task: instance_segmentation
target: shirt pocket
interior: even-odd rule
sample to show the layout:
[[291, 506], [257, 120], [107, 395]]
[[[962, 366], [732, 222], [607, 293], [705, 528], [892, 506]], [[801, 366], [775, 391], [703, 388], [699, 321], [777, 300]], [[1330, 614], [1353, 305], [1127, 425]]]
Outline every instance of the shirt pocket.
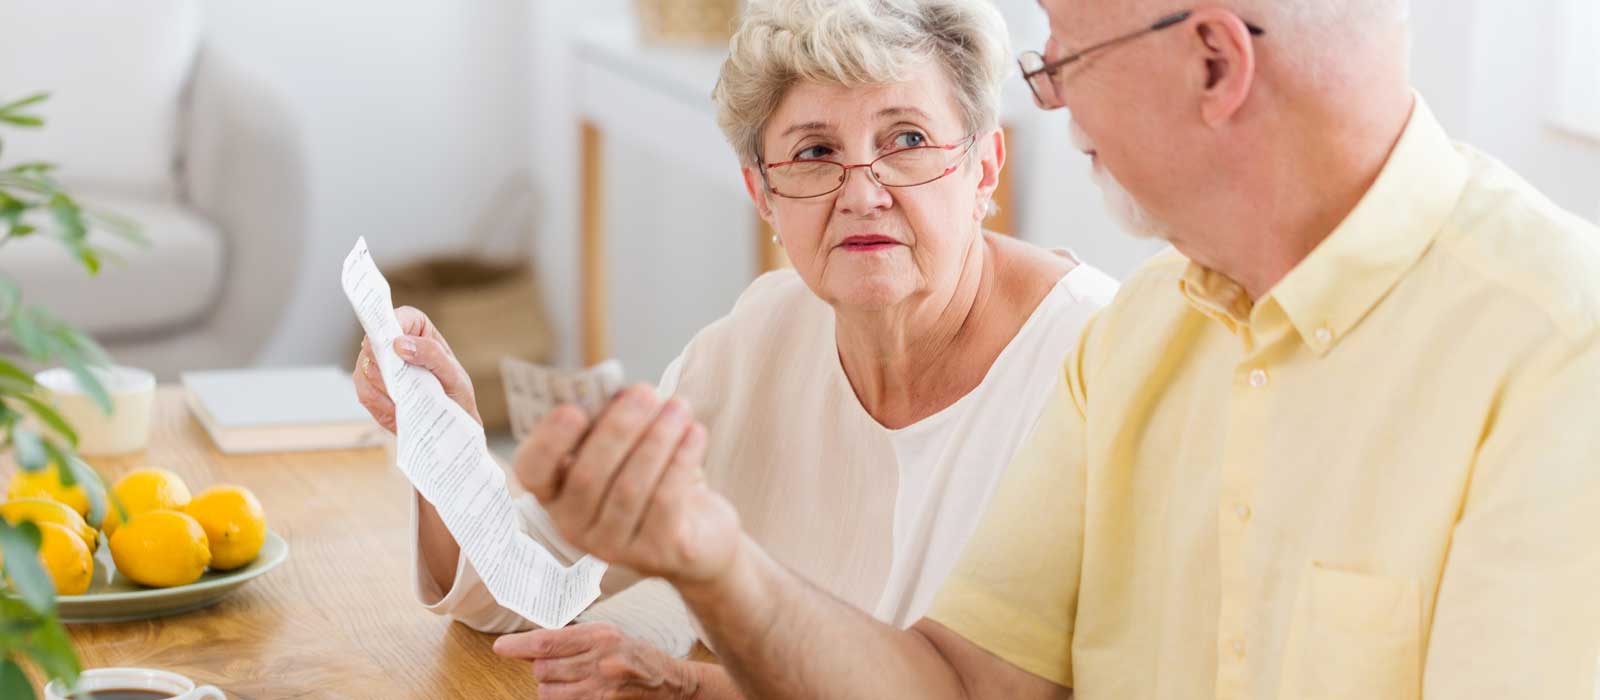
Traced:
[[1419, 585], [1413, 580], [1348, 572], [1312, 562], [1300, 585], [1285, 650], [1279, 697], [1309, 700], [1360, 698], [1364, 700], [1420, 699], [1421, 675], [1421, 618]]

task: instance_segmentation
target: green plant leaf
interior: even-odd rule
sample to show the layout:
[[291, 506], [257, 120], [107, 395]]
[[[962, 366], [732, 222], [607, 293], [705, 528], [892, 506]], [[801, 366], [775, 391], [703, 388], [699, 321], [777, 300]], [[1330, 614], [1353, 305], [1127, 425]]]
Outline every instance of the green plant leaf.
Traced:
[[11, 166], [7, 172], [18, 173], [36, 172], [39, 173], [52, 172], [57, 168], [57, 164], [41, 161], [31, 161]]
[[115, 497], [107, 491], [104, 480], [100, 476], [90, 465], [69, 450], [62, 448], [53, 441], [45, 440], [44, 447], [52, 462], [58, 465], [65, 465], [59, 470], [63, 484], [67, 484], [69, 478], [84, 489], [90, 508], [88, 522], [97, 527], [101, 525], [108, 506], [114, 505], [126, 521], [126, 511]]
[[[27, 387], [27, 391], [31, 391], [37, 388], [37, 384], [33, 376], [3, 357], [0, 357], [0, 380], [8, 379]], [[0, 276], [0, 304], [4, 303], [4, 290], [9, 281]], [[10, 288], [15, 289], [14, 284]]]
[[82, 219], [82, 211], [76, 202], [69, 196], [62, 192], [56, 192], [49, 197], [47, 204], [53, 216], [61, 228], [62, 237], [68, 241], [81, 242], [88, 234], [88, 230]]
[[0, 696], [10, 700], [36, 700], [36, 696], [30, 682], [18, 664], [10, 657], [0, 660]]
[[21, 300], [21, 291], [19, 286], [6, 275], [0, 273], [0, 319], [9, 318], [19, 307]]
[[22, 641], [32, 634], [36, 626], [42, 621], [42, 617], [30, 608], [7, 587], [0, 594], [0, 630], [6, 641], [0, 643], [0, 651], [7, 651], [20, 646]]
[[40, 540], [39, 530], [33, 522], [24, 521], [14, 526], [0, 519], [0, 550], [4, 556], [4, 572], [11, 580], [23, 602], [41, 616], [54, 616], [56, 607], [53, 584], [38, 560], [37, 553]]
[[59, 680], [65, 685], [70, 687], [76, 684], [80, 670], [79, 661], [69, 638], [59, 621], [49, 619], [37, 627], [23, 646], [26, 653], [51, 680]]
[[114, 362], [102, 346], [91, 337], [72, 328], [66, 324], [52, 319], [55, 324], [54, 333], [58, 340], [71, 348], [90, 365], [104, 367], [110, 367]]
[[86, 210], [85, 215], [95, 230], [102, 231], [143, 248], [148, 248], [151, 244], [150, 240], [143, 234], [141, 226], [135, 221], [124, 216], [109, 212], [94, 210]]
[[110, 395], [99, 380], [78, 357], [67, 358], [67, 368], [82, 389], [91, 396], [105, 415], [110, 416], [114, 409]]
[[[26, 394], [17, 394], [14, 398], [20, 400], [28, 405], [32, 413], [72, 447], [76, 448], [78, 444], [78, 435], [60, 414], [50, 405], [44, 401], [34, 396]], [[3, 374], [4, 369], [0, 367], [0, 374]], [[0, 365], [5, 364], [0, 360]]]
[[21, 108], [40, 103], [48, 99], [51, 93], [47, 91], [43, 91], [29, 95], [5, 104], [0, 105], [0, 113], [13, 111]]
[[0, 114], [0, 122], [5, 122], [13, 125], [32, 128], [43, 126], [44, 121], [41, 117], [27, 115], [5, 114]]
[[80, 240], [67, 239], [66, 243], [69, 250], [73, 255], [81, 263], [91, 276], [97, 276], [101, 269], [101, 264], [99, 252], [91, 246]]
[[9, 374], [4, 368], [16, 369], [11, 364], [0, 359], [0, 396], [8, 395], [31, 394], [37, 390], [37, 385], [29, 378], [25, 379]]
[[39, 326], [34, 309], [23, 308], [11, 316], [11, 330], [13, 338], [19, 347], [33, 360], [43, 362], [50, 359], [48, 338]]
[[38, 434], [25, 428], [13, 428], [12, 433], [15, 455], [20, 466], [29, 471], [38, 471], [45, 468], [50, 462], [42, 440]]

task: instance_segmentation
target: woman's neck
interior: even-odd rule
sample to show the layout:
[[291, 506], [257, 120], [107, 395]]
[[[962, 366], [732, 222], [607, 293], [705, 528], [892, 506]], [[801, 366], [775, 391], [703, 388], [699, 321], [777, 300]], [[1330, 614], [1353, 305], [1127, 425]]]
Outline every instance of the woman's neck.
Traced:
[[909, 426], [953, 403], [981, 382], [995, 356], [1009, 340], [1009, 335], [995, 349], [992, 334], [981, 332], [988, 316], [984, 311], [996, 301], [995, 251], [984, 234], [979, 235], [967, 252], [955, 284], [951, 289], [912, 297], [891, 308], [857, 312], [841, 309], [836, 315], [836, 333], [840, 362], [860, 403], [875, 420], [891, 429]]

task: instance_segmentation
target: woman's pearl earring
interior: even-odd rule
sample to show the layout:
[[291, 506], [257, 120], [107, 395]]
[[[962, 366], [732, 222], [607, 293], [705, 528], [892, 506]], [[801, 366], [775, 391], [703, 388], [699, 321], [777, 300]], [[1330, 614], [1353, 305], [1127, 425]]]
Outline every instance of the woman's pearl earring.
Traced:
[[773, 245], [781, 245], [781, 242], [777, 234], [773, 234], [771, 237], [771, 241]]

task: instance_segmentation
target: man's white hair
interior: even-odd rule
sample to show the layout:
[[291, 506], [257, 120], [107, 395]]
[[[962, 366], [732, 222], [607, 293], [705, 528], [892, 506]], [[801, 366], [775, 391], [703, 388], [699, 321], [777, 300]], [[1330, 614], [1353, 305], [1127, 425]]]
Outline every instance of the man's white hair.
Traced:
[[918, 67], [935, 60], [949, 79], [965, 127], [970, 133], [997, 126], [1001, 88], [1010, 71], [1012, 57], [1005, 22], [989, 0], [750, 0], [730, 45], [730, 51], [713, 94], [719, 125], [745, 165], [754, 165], [762, 159], [761, 133], [789, 87], [803, 80], [849, 87], [887, 84], [904, 80]]

